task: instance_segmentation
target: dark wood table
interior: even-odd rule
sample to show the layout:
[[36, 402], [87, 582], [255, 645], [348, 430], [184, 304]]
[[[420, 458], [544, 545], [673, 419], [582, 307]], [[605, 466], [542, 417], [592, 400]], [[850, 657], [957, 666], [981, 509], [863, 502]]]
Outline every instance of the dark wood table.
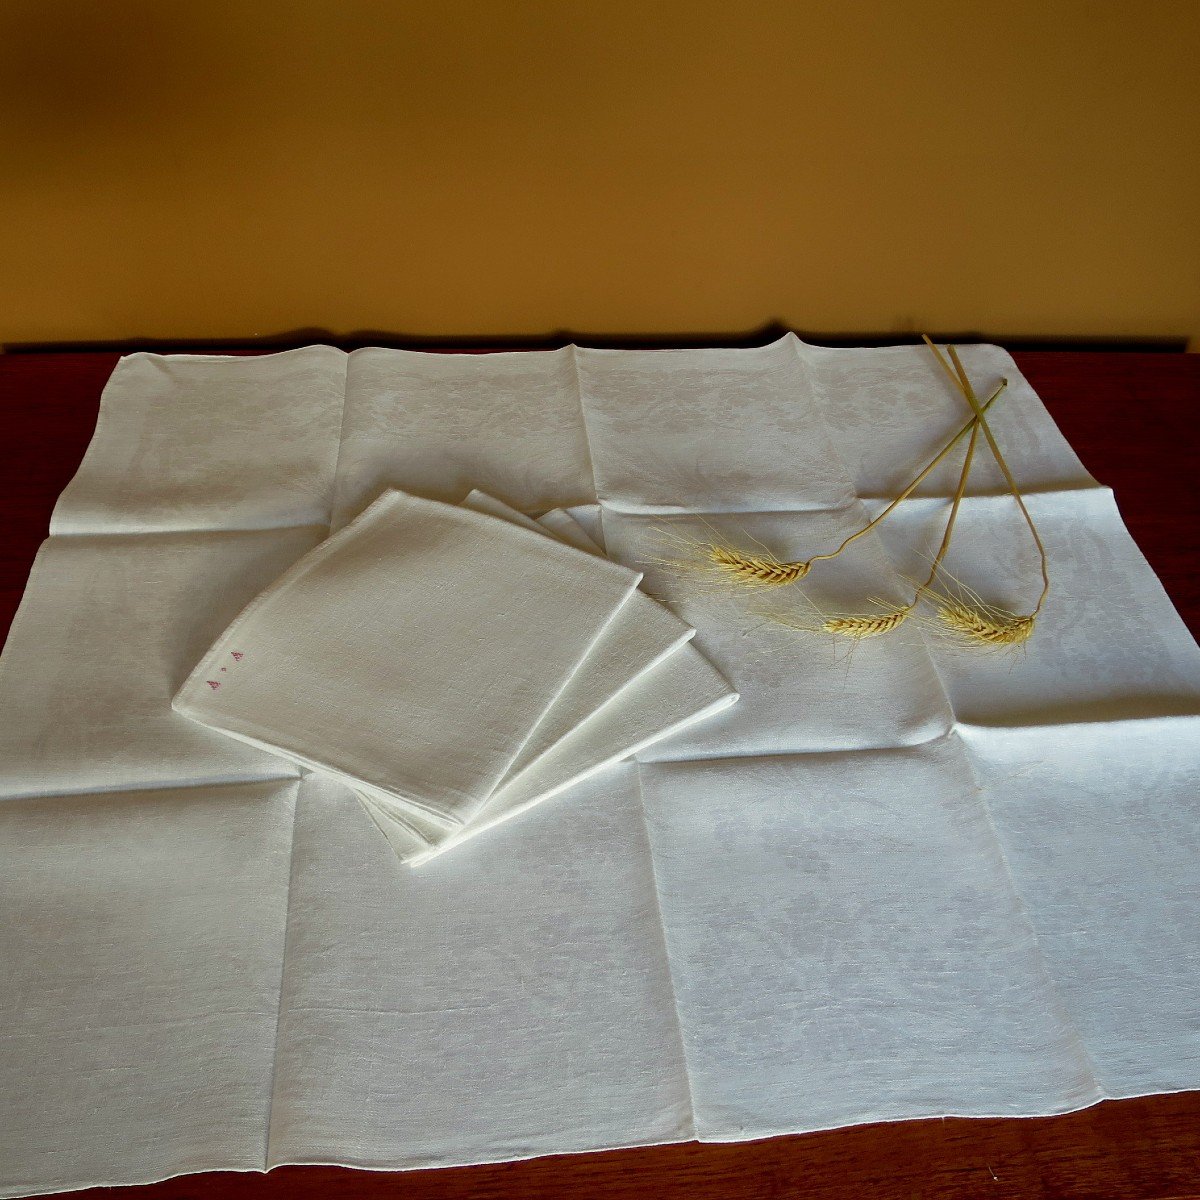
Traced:
[[[1104, 1103], [1080, 1113], [1045, 1119], [945, 1119], [877, 1125], [735, 1145], [690, 1144], [446, 1170], [388, 1174], [320, 1167], [280, 1168], [265, 1176], [217, 1172], [131, 1189], [99, 1189], [76, 1195], [182, 1200], [186, 1197], [402, 1197], [406, 1200], [449, 1198], [652, 1196], [657, 1200], [745, 1197], [803, 1197], [807, 1200], [953, 1200], [1034, 1197], [1050, 1200], [1200, 1200], [1200, 1092]], [[1018, 353], [1018, 362], [1093, 475], [1114, 489], [1125, 521], [1194, 634], [1200, 633], [1200, 437], [1200, 355], [1054, 352]], [[55, 500], [77, 467], [94, 427], [100, 392], [117, 359], [116, 353], [0, 354], [0, 404], [7, 449], [4, 489], [9, 511], [0, 536], [0, 631], [6, 632]]]

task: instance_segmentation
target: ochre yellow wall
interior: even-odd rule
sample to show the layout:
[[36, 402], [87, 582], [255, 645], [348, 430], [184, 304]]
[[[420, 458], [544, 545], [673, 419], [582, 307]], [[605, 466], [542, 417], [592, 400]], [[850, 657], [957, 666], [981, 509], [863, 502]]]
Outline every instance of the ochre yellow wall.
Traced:
[[1002, 335], [1200, 336], [1200, 1], [806, 3], [751, 0], [425, 3], [0, 0], [0, 341], [249, 337], [307, 326], [413, 335], [735, 333], [776, 321], [806, 331], [973, 330]]

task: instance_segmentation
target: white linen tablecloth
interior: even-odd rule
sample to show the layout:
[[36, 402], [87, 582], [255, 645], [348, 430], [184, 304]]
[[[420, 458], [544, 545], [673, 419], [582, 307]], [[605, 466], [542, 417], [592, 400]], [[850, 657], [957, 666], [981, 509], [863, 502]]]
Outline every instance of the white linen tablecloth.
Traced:
[[[744, 1139], [885, 1118], [1059, 1112], [1111, 1097], [1200, 1086], [1197, 1026], [1200, 653], [1123, 527], [1110, 492], [1089, 477], [1007, 354], [991, 346], [962, 349], [979, 389], [1010, 379], [990, 418], [1049, 545], [1055, 589], [1026, 652], [996, 658], [949, 647], [918, 623], [853, 649], [767, 623], [751, 604], [661, 565], [663, 531], [721, 530], [796, 557], [827, 547], [878, 507], [966, 414], [926, 348], [827, 350], [786, 337], [761, 349], [448, 355], [317, 347], [258, 358], [131, 355], [116, 368], [81, 472], [63, 494], [0, 663], [0, 1089], [0, 1195], [143, 1181], [186, 1171], [306, 1162], [423, 1168], [684, 1139]], [[388, 487], [454, 503], [477, 487], [530, 514], [564, 506], [696, 630], [695, 645], [742, 696], [739, 703], [415, 870], [402, 866], [349, 790], [185, 720], [168, 703], [201, 654], [250, 598]], [[935, 543], [957, 472], [949, 462], [875, 535], [778, 601], [838, 606], [894, 588]], [[1017, 514], [982, 449], [949, 565], [989, 600], [1026, 607], [1039, 581]]]

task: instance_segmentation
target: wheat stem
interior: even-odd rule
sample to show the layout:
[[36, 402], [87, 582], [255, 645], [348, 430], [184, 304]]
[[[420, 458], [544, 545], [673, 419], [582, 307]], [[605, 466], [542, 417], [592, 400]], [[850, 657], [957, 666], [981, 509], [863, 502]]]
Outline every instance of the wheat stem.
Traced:
[[959, 479], [941, 542], [928, 577], [917, 589], [910, 603], [889, 613], [877, 615], [856, 615], [831, 619], [824, 622], [822, 628], [827, 632], [859, 640], [889, 633], [898, 627], [916, 607], [922, 596], [931, 588], [949, 548], [960, 506], [965, 493], [978, 439], [979, 421], [972, 428]]
[[953, 385], [959, 390], [972, 408], [988, 442], [992, 454], [1024, 518], [1039, 552], [1043, 588], [1030, 617], [1036, 617], [1042, 608], [1050, 589], [1050, 580], [1048, 568], [1048, 554], [1018, 486], [985, 418], [986, 405], [981, 408], [976, 395], [955, 348], [951, 346], [946, 347], [954, 368], [948, 363], [939, 349], [926, 334], [923, 339], [932, 351]]
[[975, 404], [975, 415], [960, 428], [893, 501], [871, 521], [847, 537], [835, 550], [816, 555], [806, 560], [785, 561], [766, 555], [752, 555], [715, 543], [706, 546], [709, 561], [717, 568], [742, 582], [769, 587], [786, 585], [805, 577], [815, 562], [834, 558], [856, 540], [874, 529], [901, 503], [910, 496], [970, 432], [974, 443], [982, 417], [1007, 387], [1007, 380], [1002, 380], [984, 404]]
[[890, 502], [875, 518], [845, 539], [841, 545], [831, 552], [816, 555], [806, 561], [809, 566], [817, 561], [830, 559], [837, 556], [856, 540], [872, 530], [881, 522], [902, 502], [909, 497], [932, 472], [953, 450], [963, 437], [975, 429], [977, 424], [1006, 388], [1008, 381], [1003, 379], [982, 407], [976, 406], [976, 415], [960, 429], [954, 435], [943, 448], [918, 474], [895, 499]]
[[972, 430], [960, 475], [941, 543], [934, 559], [929, 576], [918, 588], [913, 601], [914, 607], [921, 596], [931, 588], [949, 549], [960, 507], [965, 494], [976, 449], [980, 424], [978, 421]]

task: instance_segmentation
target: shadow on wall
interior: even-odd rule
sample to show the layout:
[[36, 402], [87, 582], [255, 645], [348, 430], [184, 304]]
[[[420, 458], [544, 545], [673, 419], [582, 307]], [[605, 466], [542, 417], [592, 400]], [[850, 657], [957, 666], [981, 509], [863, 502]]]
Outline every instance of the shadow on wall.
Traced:
[[140, 0], [88, 5], [68, 0], [27, 0], [4, 5], [4, 35], [0, 39], [0, 112], [4, 113], [7, 170], [45, 169], [48, 145], [54, 149], [54, 160], [67, 165], [74, 151], [101, 142], [112, 148], [158, 134], [165, 146], [235, 116], [238, 79], [232, 60], [218, 51], [230, 35], [217, 21], [202, 19], [201, 7]]

